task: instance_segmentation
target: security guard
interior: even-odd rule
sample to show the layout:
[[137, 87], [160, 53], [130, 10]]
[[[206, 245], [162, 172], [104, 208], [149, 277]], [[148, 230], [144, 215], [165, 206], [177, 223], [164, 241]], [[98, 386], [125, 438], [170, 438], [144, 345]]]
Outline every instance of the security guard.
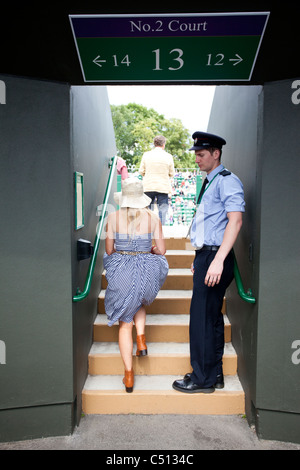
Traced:
[[222, 369], [222, 359], [224, 351], [224, 319], [221, 311], [225, 291], [233, 279], [233, 271], [234, 265], [232, 249], [242, 225], [242, 214], [245, 209], [243, 186], [238, 177], [226, 169], [220, 162], [223, 145], [227, 144], [223, 138], [212, 134], [196, 131], [193, 135], [194, 145], [190, 150], [194, 150], [197, 163], [201, 171], [205, 171], [207, 175], [201, 189], [197, 203], [198, 207], [193, 220], [190, 231], [191, 242], [195, 249], [195, 259], [192, 267], [193, 277], [193, 293], [190, 310], [190, 357], [193, 373], [185, 375], [183, 379], [173, 382], [173, 389], [187, 393], [212, 393], [216, 388], [224, 388], [224, 381]]

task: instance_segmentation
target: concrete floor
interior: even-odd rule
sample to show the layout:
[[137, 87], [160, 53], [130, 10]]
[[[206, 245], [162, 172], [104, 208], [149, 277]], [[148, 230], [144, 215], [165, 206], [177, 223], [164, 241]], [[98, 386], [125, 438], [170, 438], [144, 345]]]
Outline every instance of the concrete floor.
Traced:
[[0, 443], [0, 450], [103, 450], [105, 458], [109, 456], [113, 457], [114, 451], [121, 451], [116, 455], [122, 455], [122, 451], [132, 451], [134, 456], [138, 456], [140, 451], [178, 451], [193, 453], [197, 459], [197, 451], [204, 450], [300, 450], [300, 444], [287, 443], [275, 441], [259, 440], [254, 430], [249, 427], [245, 418], [241, 416], [151, 415], [89, 415], [82, 418], [79, 426], [71, 436], [45, 438], [18, 442]]

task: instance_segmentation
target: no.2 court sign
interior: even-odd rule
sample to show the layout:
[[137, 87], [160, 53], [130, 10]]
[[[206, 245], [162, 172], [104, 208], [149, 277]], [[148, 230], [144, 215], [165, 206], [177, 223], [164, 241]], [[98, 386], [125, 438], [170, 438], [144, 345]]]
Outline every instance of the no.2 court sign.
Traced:
[[86, 82], [136, 82], [209, 81], [231, 81], [250, 80], [269, 16], [269, 12], [241, 13], [130, 15], [69, 15], [70, 22], [85, 83]]

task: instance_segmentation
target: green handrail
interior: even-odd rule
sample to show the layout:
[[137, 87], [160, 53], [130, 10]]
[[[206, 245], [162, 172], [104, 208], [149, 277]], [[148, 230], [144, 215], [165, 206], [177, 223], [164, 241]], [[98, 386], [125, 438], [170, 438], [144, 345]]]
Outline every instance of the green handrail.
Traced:
[[91, 258], [88, 270], [86, 277], [85, 286], [82, 293], [78, 287], [77, 290], [76, 295], [73, 296], [73, 301], [77, 302], [81, 301], [87, 297], [90, 291], [94, 270], [96, 262], [100, 239], [104, 224], [106, 211], [109, 198], [117, 161], [117, 156], [114, 156], [109, 163], [110, 167], [110, 171], [101, 212], [98, 225], [94, 243], [94, 249], [93, 254]]
[[250, 290], [249, 288], [247, 293], [245, 293], [242, 281], [234, 251], [232, 249], [234, 260], [234, 275], [238, 293], [243, 300], [249, 303], [254, 304], [256, 301], [255, 297], [252, 294], [251, 288]]

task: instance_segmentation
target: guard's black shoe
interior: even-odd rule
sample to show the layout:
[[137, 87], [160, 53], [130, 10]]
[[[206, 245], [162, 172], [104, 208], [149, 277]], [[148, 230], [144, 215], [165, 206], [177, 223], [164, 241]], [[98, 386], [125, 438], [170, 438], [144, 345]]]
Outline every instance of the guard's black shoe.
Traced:
[[193, 382], [192, 381], [190, 377], [174, 381], [172, 385], [173, 388], [178, 391], [186, 393], [212, 393], [216, 390], [215, 389], [214, 387], [204, 388]]
[[[214, 387], [217, 389], [223, 389], [224, 387], [224, 378], [223, 374], [221, 374], [217, 376], [216, 384], [215, 382]], [[188, 373], [184, 375], [184, 380], [189, 379], [191, 377], [191, 373]]]
[[224, 378], [223, 374], [219, 374], [221, 375], [218, 375], [216, 381], [215, 385], [214, 385], [216, 389], [223, 389], [224, 387]]

